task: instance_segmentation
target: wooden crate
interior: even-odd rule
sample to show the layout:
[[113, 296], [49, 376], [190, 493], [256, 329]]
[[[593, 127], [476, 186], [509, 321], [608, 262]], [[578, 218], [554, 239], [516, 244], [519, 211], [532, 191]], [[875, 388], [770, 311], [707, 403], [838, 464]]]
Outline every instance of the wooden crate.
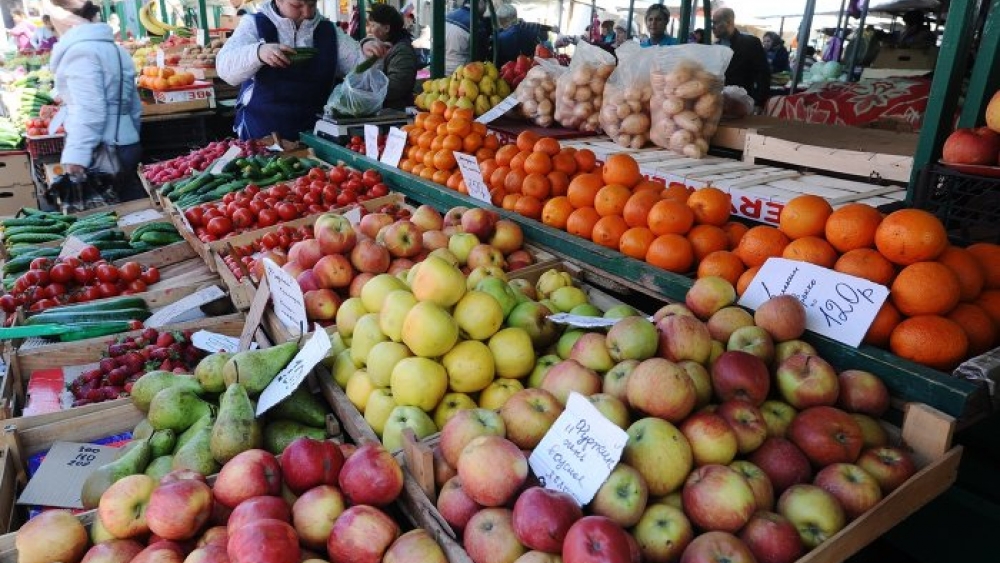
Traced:
[[136, 262], [145, 267], [154, 267], [161, 268], [199, 257], [193, 248], [185, 239], [181, 241], [163, 246], [131, 256], [114, 261], [113, 264], [119, 266], [128, 262]]

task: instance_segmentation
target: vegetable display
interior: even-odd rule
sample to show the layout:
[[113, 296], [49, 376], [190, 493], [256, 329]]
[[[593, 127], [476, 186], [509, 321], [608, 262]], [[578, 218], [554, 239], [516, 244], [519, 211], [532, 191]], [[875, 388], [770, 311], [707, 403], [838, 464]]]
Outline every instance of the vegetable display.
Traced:
[[166, 183], [161, 189], [161, 196], [165, 197], [183, 210], [199, 204], [217, 200], [228, 194], [252, 185], [262, 188], [297, 178], [306, 174], [311, 167], [317, 166], [316, 161], [285, 156], [262, 156], [239, 157], [225, 165], [220, 173], [213, 173], [210, 168], [185, 180]]
[[615, 69], [614, 58], [610, 53], [586, 43], [577, 46], [578, 51], [571, 64], [569, 71], [558, 78], [554, 118], [565, 127], [588, 132], [596, 132], [600, 130], [599, 115], [603, 101], [605, 83]]
[[[652, 122], [650, 137], [654, 144], [694, 158], [701, 158], [707, 154], [710, 140], [716, 131], [723, 109], [723, 73], [732, 54], [713, 46], [685, 45], [690, 48], [674, 57], [664, 56], [656, 62], [650, 75], [653, 91], [650, 103]], [[689, 55], [692, 47], [697, 48], [705, 55], [717, 55], [696, 57]]]
[[225, 154], [230, 148], [235, 146], [240, 148], [239, 156], [244, 157], [266, 154], [267, 150], [263, 143], [255, 140], [243, 141], [232, 139], [212, 142], [205, 146], [191, 151], [190, 153], [160, 162], [144, 165], [141, 172], [148, 181], [154, 184], [160, 184], [188, 177], [194, 172], [199, 172], [204, 170]]

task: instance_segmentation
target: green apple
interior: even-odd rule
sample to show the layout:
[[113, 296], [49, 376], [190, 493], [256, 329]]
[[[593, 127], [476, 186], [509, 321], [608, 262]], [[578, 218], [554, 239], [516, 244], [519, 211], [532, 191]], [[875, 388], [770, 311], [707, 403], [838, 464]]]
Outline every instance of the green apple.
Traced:
[[760, 406], [760, 410], [763, 416], [766, 428], [768, 437], [785, 437], [786, 432], [797, 412], [796, 409], [787, 403], [777, 400], [767, 400]]
[[491, 410], [499, 410], [504, 404], [510, 396], [524, 388], [520, 381], [515, 379], [496, 379], [485, 389], [479, 394], [479, 407]]
[[693, 462], [691, 448], [683, 434], [671, 423], [661, 418], [647, 417], [633, 422], [627, 431], [628, 439], [622, 457], [623, 461], [638, 470], [646, 481], [651, 496], [663, 496], [680, 488], [691, 471]]
[[375, 387], [389, 387], [392, 370], [399, 361], [412, 355], [409, 349], [402, 343], [387, 341], [376, 344], [369, 352], [366, 363], [368, 376]]
[[366, 362], [370, 349], [380, 342], [389, 341], [388, 337], [382, 332], [379, 326], [379, 315], [376, 313], [369, 313], [360, 318], [357, 323], [352, 337], [351, 354], [355, 364], [362, 365]]
[[709, 373], [705, 366], [692, 360], [686, 360], [678, 363], [678, 365], [688, 376], [693, 384], [696, 396], [695, 410], [700, 409], [709, 404], [712, 398], [713, 390]]
[[526, 330], [516, 327], [509, 327], [499, 331], [490, 338], [488, 345], [494, 359], [496, 376], [502, 378], [520, 378], [529, 374], [535, 366], [535, 353], [531, 338]]
[[521, 328], [527, 332], [534, 346], [541, 349], [556, 341], [559, 334], [559, 328], [547, 317], [552, 314], [552, 310], [540, 303], [529, 301], [516, 305], [506, 320], [508, 326]]
[[431, 411], [436, 407], [447, 391], [448, 377], [444, 367], [439, 363], [431, 359], [420, 357], [411, 357], [400, 360], [392, 370], [390, 387], [398, 405], [417, 406], [426, 411]]
[[556, 346], [556, 354], [562, 359], [568, 359], [572, 349], [577, 340], [587, 332], [583, 329], [573, 328], [565, 331], [558, 340]]
[[448, 392], [442, 399], [434, 411], [433, 416], [434, 422], [438, 429], [443, 429], [448, 420], [449, 420], [462, 410], [473, 409], [479, 407], [476, 403], [468, 394], [457, 392]]
[[416, 297], [407, 289], [390, 291], [383, 300], [382, 308], [379, 314], [379, 327], [393, 342], [400, 342], [402, 338], [402, 330], [403, 322], [407, 314], [417, 303]]
[[386, 422], [392, 411], [397, 405], [390, 388], [376, 388], [369, 395], [364, 413], [365, 420], [379, 436], [381, 436]]
[[594, 305], [589, 303], [584, 303], [574, 307], [568, 312], [572, 315], [590, 317], [601, 317], [602, 313], [600, 309]]
[[507, 278], [506, 272], [500, 267], [492, 265], [482, 265], [474, 268], [470, 271], [467, 277], [467, 289], [470, 290], [476, 289], [477, 285], [482, 281], [489, 278], [497, 278], [506, 282]]
[[434, 434], [438, 429], [428, 414], [416, 406], [397, 406], [391, 412], [384, 426], [382, 437], [382, 442], [386, 449], [391, 452], [401, 449], [404, 443], [403, 430], [407, 428], [412, 429], [418, 440]]
[[549, 295], [549, 299], [554, 303], [557, 308], [558, 312], [568, 312], [575, 307], [589, 302], [586, 292], [575, 286], [565, 286], [556, 289]]
[[394, 276], [389, 274], [378, 274], [363, 286], [360, 297], [365, 309], [371, 313], [378, 313], [381, 309], [383, 300], [389, 292], [401, 289], [406, 289], [405, 284], [400, 280]]
[[481, 243], [475, 234], [460, 232], [453, 234], [449, 237], [448, 248], [457, 259], [462, 266], [467, 262], [468, 256], [472, 249]]
[[502, 325], [504, 321], [504, 312], [500, 303], [490, 294], [479, 291], [471, 291], [466, 293], [456, 305], [452, 314], [458, 325], [461, 334], [473, 340], [484, 340], [492, 336]]
[[495, 367], [493, 353], [487, 345], [477, 340], [467, 340], [459, 343], [443, 356], [441, 361], [448, 375], [449, 387], [452, 391], [467, 393], [473, 393], [483, 390], [493, 381], [495, 374]]
[[678, 561], [695, 536], [693, 527], [681, 508], [662, 503], [649, 503], [632, 532], [633, 536], [639, 545], [640, 552], [644, 561]]
[[652, 357], [656, 354], [659, 344], [659, 334], [655, 325], [644, 317], [630, 316], [617, 321], [608, 332], [606, 339], [606, 345], [612, 359], [616, 362], [629, 359], [644, 360]]
[[344, 301], [338, 309], [335, 319], [336, 323], [336, 329], [340, 335], [346, 339], [351, 338], [353, 331], [358, 319], [370, 312], [365, 307], [363, 302], [360, 297], [353, 297]]
[[535, 366], [528, 377], [527, 384], [529, 388], [539, 388], [548, 370], [562, 359], [558, 355], [550, 354], [539, 357], [536, 361]]
[[605, 311], [603, 315], [604, 318], [615, 319], [636, 316], [643, 316], [637, 310], [630, 306], [625, 304], [618, 304]]
[[404, 320], [402, 330], [402, 342], [407, 345], [414, 354], [429, 358], [442, 356], [450, 350], [458, 341], [459, 329], [457, 322], [443, 307], [433, 301], [420, 301], [407, 314]]
[[624, 463], [619, 463], [598, 490], [590, 504], [590, 512], [595, 515], [604, 516], [614, 521], [623, 528], [628, 528], [637, 524], [646, 510], [648, 499], [648, 488], [641, 474], [634, 468]]
[[503, 313], [505, 319], [507, 317], [518, 303], [518, 297], [515, 290], [506, 282], [502, 279], [495, 276], [491, 276], [483, 279], [474, 286], [475, 290], [489, 294], [496, 299], [501, 306]]
[[366, 371], [358, 369], [349, 379], [345, 388], [345, 393], [349, 401], [357, 408], [359, 412], [364, 412], [367, 401], [371, 393], [376, 387], [372, 382]]

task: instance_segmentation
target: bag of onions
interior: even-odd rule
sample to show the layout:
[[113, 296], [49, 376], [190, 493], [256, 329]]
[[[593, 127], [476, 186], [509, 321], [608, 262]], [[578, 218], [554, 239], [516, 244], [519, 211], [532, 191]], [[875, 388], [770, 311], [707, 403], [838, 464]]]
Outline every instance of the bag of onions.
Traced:
[[725, 72], [734, 52], [728, 47], [717, 45], [685, 44], [657, 51], [650, 77], [652, 89], [650, 108], [652, 122], [650, 137], [654, 144], [693, 158], [702, 158], [707, 154], [710, 140], [715, 133], [723, 110], [722, 92]]
[[658, 48], [643, 49], [637, 42], [626, 42], [615, 51], [619, 59], [628, 63], [616, 67], [605, 86], [600, 116], [600, 126], [618, 145], [638, 149], [645, 145], [649, 139], [650, 127], [650, 101], [652, 94], [650, 73]]
[[558, 79], [556, 91], [555, 120], [567, 128], [588, 132], [600, 132], [599, 114], [601, 109], [605, 84], [615, 67], [614, 55], [600, 48], [581, 41], [577, 46], [568, 71]]
[[514, 92], [519, 103], [519, 111], [522, 116], [542, 127], [549, 127], [555, 124], [555, 104], [557, 79], [568, 71], [568, 68], [560, 65], [553, 59], [536, 59], [539, 64], [530, 69]]

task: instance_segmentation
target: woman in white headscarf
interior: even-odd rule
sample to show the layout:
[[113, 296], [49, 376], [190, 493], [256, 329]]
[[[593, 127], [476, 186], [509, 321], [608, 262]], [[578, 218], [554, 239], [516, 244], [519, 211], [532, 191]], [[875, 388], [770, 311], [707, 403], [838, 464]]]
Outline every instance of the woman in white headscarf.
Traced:
[[119, 160], [121, 172], [115, 186], [119, 199], [125, 201], [146, 197], [135, 173], [141, 156], [139, 132], [142, 109], [135, 86], [135, 69], [129, 53], [114, 43], [114, 32], [108, 24], [99, 21], [100, 8], [90, 0], [45, 0], [44, 7], [51, 17], [60, 39], [53, 49], [50, 65], [55, 77], [55, 86], [61, 97], [66, 115], [64, 123], [66, 138], [61, 160], [64, 169], [73, 177], [80, 178], [94, 165], [94, 151], [103, 143], [113, 148]]

